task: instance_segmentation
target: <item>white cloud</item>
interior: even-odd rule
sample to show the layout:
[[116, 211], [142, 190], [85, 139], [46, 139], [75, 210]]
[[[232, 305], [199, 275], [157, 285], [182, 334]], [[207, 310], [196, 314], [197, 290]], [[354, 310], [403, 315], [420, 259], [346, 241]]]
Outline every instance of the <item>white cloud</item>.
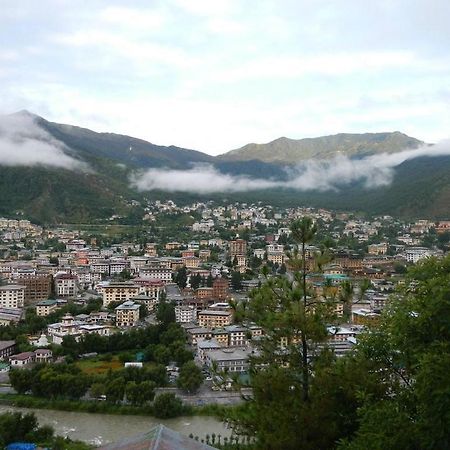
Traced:
[[234, 192], [277, 187], [278, 183], [274, 181], [257, 179], [253, 179], [243, 176], [234, 176], [221, 173], [209, 165], [197, 166], [189, 170], [172, 170], [150, 169], [140, 174], [135, 174], [132, 178], [131, 182], [133, 186], [142, 191], [153, 190], [157, 189], [172, 192], [177, 191], [192, 192], [205, 194], [209, 193]]
[[0, 116], [0, 165], [9, 166], [47, 166], [75, 170], [87, 170], [86, 164], [71, 157], [63, 152], [64, 145], [56, 140], [36, 124], [32, 116], [25, 114], [16, 114], [11, 116]]
[[208, 165], [197, 166], [189, 170], [152, 169], [133, 175], [131, 182], [134, 187], [141, 191], [160, 190], [172, 192], [178, 191], [203, 194], [234, 192], [256, 190], [271, 188], [291, 188], [303, 191], [336, 191], [348, 184], [356, 182], [362, 182], [366, 188], [374, 188], [389, 185], [395, 176], [395, 167], [408, 160], [420, 157], [431, 157], [445, 155], [450, 155], [450, 139], [433, 146], [424, 146], [417, 149], [388, 154], [375, 155], [360, 159], [351, 159], [343, 156], [339, 156], [331, 160], [325, 160], [321, 161], [311, 160], [288, 169], [288, 181], [281, 181], [235, 176], [221, 173], [216, 169]]

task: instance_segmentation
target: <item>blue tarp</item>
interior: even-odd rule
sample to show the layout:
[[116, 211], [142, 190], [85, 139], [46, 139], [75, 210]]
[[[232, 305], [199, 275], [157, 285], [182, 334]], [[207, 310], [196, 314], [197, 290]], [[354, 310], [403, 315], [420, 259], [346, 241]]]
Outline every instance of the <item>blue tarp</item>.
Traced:
[[6, 448], [8, 450], [35, 450], [37, 447], [37, 445], [30, 443], [16, 442], [18, 443], [13, 443], [9, 444]]

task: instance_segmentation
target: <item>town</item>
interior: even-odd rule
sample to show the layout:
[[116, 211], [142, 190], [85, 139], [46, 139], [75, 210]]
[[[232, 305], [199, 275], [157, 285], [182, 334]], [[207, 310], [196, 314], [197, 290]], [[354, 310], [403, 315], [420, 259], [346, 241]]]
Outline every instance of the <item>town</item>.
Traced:
[[[132, 389], [124, 385], [116, 392], [113, 381], [104, 379], [106, 372], [128, 367], [146, 368], [152, 371], [149, 399], [153, 399], [155, 392], [175, 394], [187, 404], [200, 405], [211, 403], [233, 404], [241, 399], [231, 388], [234, 380], [246, 378], [251, 357], [258, 353], [257, 342], [264, 333], [263, 327], [247, 320], [243, 313], [252, 290], [261, 286], [264, 277], [290, 277], [290, 257], [295, 247], [289, 224], [297, 218], [310, 217], [319, 228], [315, 240], [306, 246], [308, 280], [317, 297], [332, 296], [343, 301], [336, 303], [336, 318], [328, 327], [329, 334], [326, 344], [338, 357], [350, 351], [368, 325], [376, 323], [397, 285], [402, 283], [407, 267], [431, 256], [442, 257], [449, 247], [450, 221], [419, 220], [408, 222], [389, 216], [366, 218], [355, 214], [308, 208], [281, 209], [262, 204], [198, 203], [180, 207], [170, 201], [149, 203], [143, 225], [137, 231], [111, 223], [82, 229], [70, 226], [45, 228], [24, 220], [0, 218], [0, 366], [2, 382], [8, 384], [8, 373], [13, 369], [39, 367], [39, 363], [57, 364], [65, 360], [75, 363], [79, 372], [104, 376], [89, 382], [74, 396], [119, 402], [132, 399]], [[43, 387], [21, 386], [12, 376], [11, 383], [18, 392], [51, 392]], [[324, 249], [331, 255], [319, 271], [312, 262]], [[140, 330], [141, 341], [123, 344], [118, 338]], [[163, 335], [149, 338], [150, 330], [165, 321], [167, 326], [157, 331]]]

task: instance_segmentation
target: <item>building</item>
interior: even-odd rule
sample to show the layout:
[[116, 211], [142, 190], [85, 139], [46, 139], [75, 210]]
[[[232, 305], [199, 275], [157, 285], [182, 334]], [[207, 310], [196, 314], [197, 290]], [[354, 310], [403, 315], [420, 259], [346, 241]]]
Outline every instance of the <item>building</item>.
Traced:
[[48, 363], [52, 361], [53, 359], [53, 355], [51, 350], [49, 349], [38, 349], [34, 351], [36, 364], [37, 363]]
[[232, 322], [232, 316], [231, 312], [227, 311], [209, 310], [201, 310], [198, 315], [198, 323], [200, 327], [215, 328], [221, 328], [231, 324]]
[[213, 298], [220, 300], [223, 300], [228, 298], [229, 294], [229, 281], [225, 278], [219, 277], [214, 280], [213, 285], [213, 289], [212, 294]]
[[139, 273], [139, 278], [145, 278], [155, 280], [160, 280], [164, 282], [164, 283], [168, 283], [172, 282], [172, 270], [169, 268], [158, 266], [149, 266], [140, 268]]
[[386, 243], [381, 243], [377, 244], [372, 244], [368, 245], [368, 254], [371, 255], [384, 255], [387, 253], [388, 249], [388, 244]]
[[231, 325], [224, 328], [228, 334], [228, 346], [233, 347], [242, 347], [247, 345], [247, 334], [251, 334], [245, 327], [237, 325]]
[[42, 274], [38, 275], [33, 275], [20, 278], [20, 283], [25, 286], [25, 301], [32, 301], [30, 302], [38, 301], [46, 299], [51, 295], [52, 289], [52, 275], [47, 275]]
[[17, 324], [21, 319], [22, 318], [23, 310], [22, 308], [6, 308], [0, 307], [0, 326], [4, 326], [13, 325]]
[[116, 316], [116, 325], [119, 327], [130, 327], [135, 325], [139, 322], [139, 317], [140, 305], [131, 301], [127, 301], [115, 308]]
[[103, 306], [106, 307], [113, 302], [124, 302], [128, 301], [132, 298], [135, 297], [141, 293], [141, 286], [136, 283], [132, 282], [113, 282], [109, 284], [102, 287], [102, 291], [103, 299]]
[[9, 360], [12, 368], [18, 368], [30, 365], [31, 364], [35, 361], [35, 353], [33, 352], [25, 352], [14, 355], [12, 355]]
[[56, 300], [53, 300], [49, 299], [47, 300], [43, 300], [36, 304], [36, 312], [37, 316], [41, 316], [44, 317], [49, 315], [56, 311], [58, 308], [58, 304]]
[[249, 352], [240, 348], [223, 348], [210, 350], [206, 354], [206, 363], [210, 368], [216, 363], [218, 371], [226, 371], [229, 373], [238, 372], [240, 373], [248, 371], [249, 367]]
[[60, 323], [49, 324], [47, 328], [47, 333], [54, 344], [61, 344], [65, 336], [72, 335], [78, 342], [83, 334], [98, 334], [102, 336], [108, 336], [110, 333], [110, 327], [103, 325], [96, 325], [77, 320], [77, 322], [71, 314], [66, 314], [62, 318]]
[[78, 292], [78, 277], [75, 275], [65, 273], [55, 276], [55, 292], [58, 297], [75, 297]]
[[194, 306], [186, 305], [177, 305], [179, 306], [175, 306], [175, 314], [176, 322], [179, 323], [190, 323], [194, 322], [197, 318], [197, 311], [195, 307]]
[[14, 354], [16, 349], [16, 345], [15, 341], [11, 340], [9, 341], [0, 341], [0, 360], [8, 360], [10, 356]]
[[229, 242], [229, 255], [232, 260], [235, 256], [240, 255], [246, 255], [247, 249], [247, 243], [245, 240], [241, 239], [237, 239]]
[[5, 308], [21, 308], [24, 306], [25, 292], [26, 287], [23, 285], [9, 284], [11, 285], [0, 286], [0, 307]]

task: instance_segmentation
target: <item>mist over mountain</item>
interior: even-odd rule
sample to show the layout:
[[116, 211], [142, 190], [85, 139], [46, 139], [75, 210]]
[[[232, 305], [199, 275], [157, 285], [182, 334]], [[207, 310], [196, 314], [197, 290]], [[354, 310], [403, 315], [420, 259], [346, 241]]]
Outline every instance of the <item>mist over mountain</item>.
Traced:
[[139, 213], [131, 201], [172, 197], [179, 202], [225, 197], [245, 201], [269, 201], [275, 204], [302, 204], [407, 216], [437, 217], [450, 216], [450, 144], [445, 141], [432, 146], [398, 132], [390, 133], [345, 134], [300, 140], [280, 139], [262, 146], [253, 144], [217, 157], [193, 150], [172, 146], [162, 146], [131, 137], [112, 133], [99, 133], [75, 126], [50, 122], [25, 110], [12, 115], [0, 117], [0, 215], [24, 214], [38, 221], [50, 223], [102, 220], [114, 214], [139, 218]]

